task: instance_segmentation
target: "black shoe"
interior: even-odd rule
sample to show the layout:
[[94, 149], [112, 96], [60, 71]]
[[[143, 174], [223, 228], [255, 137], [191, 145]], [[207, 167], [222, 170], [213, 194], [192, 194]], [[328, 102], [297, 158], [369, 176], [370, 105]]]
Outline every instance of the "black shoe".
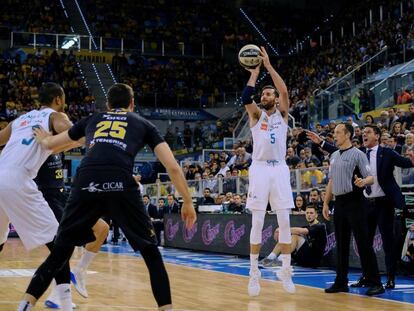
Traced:
[[350, 286], [354, 288], [369, 287], [371, 286], [370, 282], [364, 277], [360, 277], [362, 278], [359, 278], [357, 282], [351, 284]]
[[4, 244], [5, 243], [1, 244], [0, 245], [0, 252], [3, 250]]
[[368, 288], [366, 295], [371, 296], [373, 296], [381, 294], [385, 292], [384, 288], [383, 287], [381, 283], [380, 285], [376, 285]]
[[330, 287], [325, 289], [325, 293], [332, 293], [345, 292], [349, 292], [349, 289], [347, 285], [340, 285], [335, 283]]
[[385, 285], [385, 289], [394, 289], [395, 287], [395, 278], [393, 277], [388, 277], [387, 281]]

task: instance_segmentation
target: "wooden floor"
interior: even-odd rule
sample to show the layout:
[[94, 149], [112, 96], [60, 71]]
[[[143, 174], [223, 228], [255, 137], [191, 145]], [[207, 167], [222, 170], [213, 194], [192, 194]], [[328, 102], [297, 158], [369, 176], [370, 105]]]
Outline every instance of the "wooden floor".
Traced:
[[[173, 294], [174, 310], [193, 310], [214, 311], [233, 310], [266, 311], [271, 310], [284, 311], [307, 310], [311, 311], [360, 310], [391, 310], [395, 311], [414, 310], [413, 305], [393, 302], [378, 299], [345, 294], [326, 295], [322, 290], [303, 286], [297, 286], [297, 294], [289, 295], [284, 292], [279, 282], [262, 281], [262, 290], [260, 296], [252, 299], [247, 295], [246, 290], [248, 279], [244, 277], [233, 275], [167, 264]], [[80, 311], [117, 310], [157, 310], [155, 301], [152, 295], [147, 270], [142, 260], [132, 257], [100, 252], [88, 270], [99, 272], [88, 275], [87, 284], [89, 299], [84, 299], [74, 291], [74, 300]], [[0, 255], [0, 269], [35, 269], [48, 252], [46, 249], [38, 249], [29, 253], [25, 251], [19, 240], [11, 239], [6, 245], [4, 250]], [[0, 311], [15, 311], [29, 281], [29, 277], [0, 277]], [[43, 303], [45, 295], [34, 310], [44, 310]], [[79, 253], [75, 253], [71, 262], [75, 263], [79, 258]]]

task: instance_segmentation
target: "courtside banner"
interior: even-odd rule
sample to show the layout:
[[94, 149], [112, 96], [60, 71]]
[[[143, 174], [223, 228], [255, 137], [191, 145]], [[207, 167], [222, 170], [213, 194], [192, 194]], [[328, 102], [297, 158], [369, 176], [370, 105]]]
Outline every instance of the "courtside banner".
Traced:
[[166, 120], [164, 119], [173, 120], [183, 120], [192, 121], [211, 120], [215, 120], [218, 118], [203, 110], [178, 109], [162, 108], [144, 108], [146, 107], [138, 109], [138, 113], [144, 117], [149, 119], [160, 120]]
[[[196, 223], [191, 230], [185, 229], [182, 222], [179, 214], [168, 214], [164, 216], [164, 235], [165, 246], [169, 247], [214, 252], [237, 255], [249, 256], [249, 243], [251, 224], [251, 215], [247, 214], [198, 214]], [[262, 233], [262, 243], [261, 256], [267, 256], [273, 249], [276, 243], [273, 237], [274, 230], [278, 227], [276, 215], [266, 215], [265, 221]], [[334, 233], [333, 222], [326, 223], [327, 233], [327, 244], [325, 250], [325, 255], [321, 266], [335, 266], [336, 250], [336, 243]], [[381, 236], [377, 234], [374, 240], [374, 249], [376, 253], [380, 270], [385, 270], [384, 254], [382, 250], [382, 243]], [[352, 237], [351, 242], [350, 267], [361, 268], [356, 243]], [[291, 227], [299, 227], [307, 225], [305, 215], [291, 215]]]

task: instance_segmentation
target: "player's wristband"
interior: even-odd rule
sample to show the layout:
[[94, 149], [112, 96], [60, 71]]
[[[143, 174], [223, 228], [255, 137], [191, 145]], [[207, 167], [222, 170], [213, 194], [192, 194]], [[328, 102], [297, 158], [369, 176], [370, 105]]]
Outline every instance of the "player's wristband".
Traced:
[[243, 91], [241, 100], [243, 105], [248, 105], [252, 103], [253, 101], [253, 97], [255, 93], [255, 87], [250, 86], [246, 86]]

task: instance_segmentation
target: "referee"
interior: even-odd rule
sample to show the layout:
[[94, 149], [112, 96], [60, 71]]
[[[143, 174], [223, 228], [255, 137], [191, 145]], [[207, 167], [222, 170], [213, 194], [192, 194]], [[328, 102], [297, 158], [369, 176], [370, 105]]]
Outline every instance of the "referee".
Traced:
[[353, 136], [354, 132], [352, 125], [345, 123], [341, 123], [336, 126], [334, 134], [338, 149], [331, 155], [330, 179], [326, 191], [326, 195], [323, 210], [323, 216], [328, 220], [330, 219], [329, 212], [329, 204], [334, 194], [336, 199], [334, 220], [335, 234], [337, 245], [337, 257], [336, 278], [334, 284], [325, 290], [326, 293], [349, 292], [348, 281], [349, 255], [351, 232], [353, 233], [357, 246], [364, 275], [369, 279], [371, 285], [365, 293], [370, 296], [377, 295], [385, 292], [380, 279], [376, 258], [371, 244], [368, 238], [367, 223], [367, 214], [366, 209], [363, 204], [363, 188], [373, 184], [373, 178], [370, 174], [370, 167], [367, 158], [363, 152], [352, 146], [351, 140]]

